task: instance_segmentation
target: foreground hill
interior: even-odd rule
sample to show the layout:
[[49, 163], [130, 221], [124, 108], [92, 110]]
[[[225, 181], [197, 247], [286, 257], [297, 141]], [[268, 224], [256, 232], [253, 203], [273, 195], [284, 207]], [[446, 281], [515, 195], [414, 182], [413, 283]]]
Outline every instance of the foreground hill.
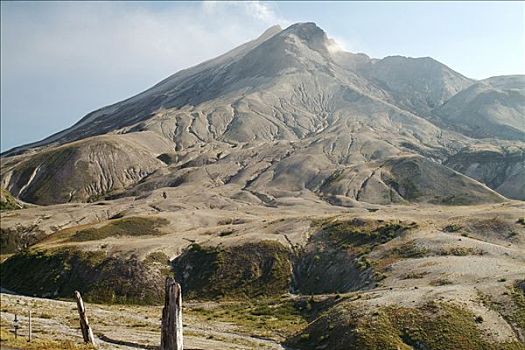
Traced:
[[[331, 349], [410, 349], [416, 343], [427, 349], [523, 349], [525, 295], [523, 290], [525, 227], [520, 219], [525, 207], [519, 203], [472, 206], [405, 205], [346, 209], [315, 201], [275, 202], [275, 207], [250, 203], [246, 200], [233, 202], [216, 193], [177, 196], [181, 189], [170, 189], [165, 200], [161, 195], [135, 200], [121, 199], [116, 207], [106, 202], [28, 208], [7, 213], [2, 219], [2, 228], [37, 225], [44, 236], [33, 246], [9, 257], [0, 266], [3, 288], [34, 296], [70, 298], [76, 288], [84, 294], [91, 322], [102, 348], [115, 349], [119, 341], [133, 342], [137, 348], [147, 349], [159, 344], [158, 320], [165, 276], [174, 274], [183, 286], [185, 309], [185, 336], [189, 347], [207, 349], [281, 349], [283, 344], [293, 349], [307, 350], [325, 346]], [[38, 338], [79, 340], [80, 334], [72, 325], [72, 305], [61, 301], [2, 296], [2, 320], [11, 322], [14, 313], [25, 315], [25, 303], [32, 304], [34, 329], [39, 329]], [[91, 303], [116, 304], [102, 306]]]

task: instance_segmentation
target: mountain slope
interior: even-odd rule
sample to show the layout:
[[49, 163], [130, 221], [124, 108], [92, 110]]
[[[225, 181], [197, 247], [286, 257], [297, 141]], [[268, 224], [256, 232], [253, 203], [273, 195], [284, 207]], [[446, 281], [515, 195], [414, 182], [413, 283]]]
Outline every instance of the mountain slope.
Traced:
[[465, 77], [433, 59], [429, 57], [419, 58], [414, 58], [398, 56], [391, 56], [373, 62], [362, 68], [363, 74], [377, 82], [391, 93], [393, 102], [419, 115], [428, 116], [434, 108], [441, 105], [453, 96], [473, 84], [472, 80]]
[[[326, 118], [337, 109], [346, 109], [349, 115], [352, 111], [351, 104], [364, 97], [367, 104], [389, 105], [397, 99], [389, 95], [402, 93], [419, 85], [406, 79], [402, 84], [386, 83], [380, 78], [392, 71], [395, 79], [407, 72], [412, 73], [418, 70], [420, 59], [401, 59], [401, 63], [390, 63], [398, 59], [388, 58], [368, 65], [366, 69], [351, 70], [340, 60], [341, 54], [331, 52], [331, 42], [323, 31], [312, 23], [300, 23], [283, 30], [273, 27], [257, 39], [210, 61], [177, 73], [137, 96], [90, 113], [74, 126], [43, 141], [7, 152], [7, 156], [26, 148], [55, 143], [61, 144], [86, 137], [140, 126], [140, 122], [156, 117], [161, 118], [167, 113], [174, 111], [205, 113], [214, 127], [216, 114], [223, 113], [223, 109], [235, 109], [240, 99], [260, 93], [275, 95], [271, 103], [274, 110], [264, 111], [270, 119], [282, 103], [294, 103], [293, 109], [284, 110], [291, 116], [276, 116], [280, 121], [271, 120], [271, 124], [282, 124], [288, 129], [307, 129], [299, 132], [299, 138], [313, 131], [318, 131]], [[437, 89], [452, 83], [442, 80], [444, 75], [452, 75], [463, 84], [467, 84], [468, 80], [433, 60], [422, 76], [427, 76], [436, 70], [441, 71], [434, 78]], [[304, 113], [311, 114], [309, 122], [294, 121], [295, 115]], [[252, 125], [248, 123], [245, 128], [238, 128], [229, 134], [248, 133]], [[290, 139], [290, 133], [283, 131], [277, 138]], [[266, 136], [256, 134], [256, 138], [268, 140]], [[245, 142], [247, 137], [240, 136], [238, 141]], [[372, 76], [380, 81], [370, 81], [368, 76]], [[439, 99], [450, 96], [451, 90]], [[245, 121], [235, 121], [234, 126]], [[220, 109], [216, 112], [209, 107]], [[254, 114], [262, 113], [256, 110]]]
[[505, 145], [498, 146], [490, 145], [476, 145], [462, 150], [447, 160], [445, 164], [449, 167], [470, 177], [486, 184], [490, 187], [508, 198], [517, 199], [525, 199], [525, 148]]
[[90, 201], [98, 199], [103, 195], [110, 192], [121, 190], [137, 182], [155, 170], [165, 165], [162, 161], [156, 158], [156, 152], [170, 149], [170, 145], [164, 140], [152, 133], [123, 135], [99, 136], [82, 140], [40, 152], [31, 157], [25, 157], [15, 164], [4, 167], [5, 174], [2, 178], [2, 184], [15, 196], [25, 201], [37, 204], [44, 204], [63, 203], [73, 201]]
[[448, 127], [475, 138], [488, 138], [493, 137], [510, 140], [525, 141], [525, 76], [521, 75], [503, 76], [493, 77], [479, 82], [460, 92], [444, 104], [435, 109], [433, 114], [438, 124]]
[[[315, 195], [329, 201], [362, 201], [379, 204], [411, 201], [465, 203], [500, 201], [501, 197], [477, 181], [508, 194], [516, 178], [509, 172], [502, 181], [493, 181], [484, 176], [474, 176], [472, 181], [448, 169], [444, 163], [470, 176], [468, 171], [454, 162], [452, 157], [475, 143], [461, 127], [454, 127], [458, 132], [441, 128], [443, 118], [437, 120], [431, 110], [444, 110], [463, 101], [462, 92], [476, 91], [478, 85], [501, 90], [510, 83], [498, 79], [472, 85], [473, 81], [430, 58], [389, 57], [379, 60], [338, 50], [323, 30], [312, 23], [298, 23], [283, 30], [274, 26], [258, 38], [214, 59], [177, 73], [144, 92], [126, 100], [90, 113], [74, 126], [35, 144], [20, 147], [4, 154], [6, 166], [2, 167], [2, 185], [24, 201], [42, 204], [92, 200], [104, 196], [144, 195], [158, 188], [188, 184], [215, 187], [232, 185], [268, 203], [277, 198]], [[399, 184], [411, 174], [395, 172], [399, 165], [409, 159], [421, 177], [407, 189]], [[523, 116], [511, 113], [509, 118], [519, 123]], [[459, 116], [449, 124], [460, 125], [463, 117]], [[504, 118], [497, 114], [490, 118], [503, 122]], [[439, 181], [447, 182], [450, 186], [440, 186]], [[372, 174], [374, 166], [383, 169]], [[337, 173], [338, 181], [331, 183]], [[459, 196], [463, 200], [450, 200]]]

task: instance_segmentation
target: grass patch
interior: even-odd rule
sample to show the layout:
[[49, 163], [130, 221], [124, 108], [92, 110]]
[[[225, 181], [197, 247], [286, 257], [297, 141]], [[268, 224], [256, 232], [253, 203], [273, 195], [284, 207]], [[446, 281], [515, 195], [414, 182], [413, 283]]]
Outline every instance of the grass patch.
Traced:
[[473, 202], [472, 196], [466, 193], [459, 193], [461, 194], [456, 194], [444, 197], [439, 197], [429, 202], [435, 204], [452, 205], [456, 206], [467, 205], [473, 204], [474, 200]]
[[22, 207], [12, 195], [10, 192], [5, 189], [1, 187], [0, 188], [0, 211], [6, 211], [10, 210], [21, 209]]
[[497, 216], [490, 218], [473, 218], [467, 222], [463, 229], [463, 231], [468, 233], [471, 237], [484, 240], [491, 239], [509, 240], [513, 238], [519, 233], [515, 232], [516, 224], [511, 221], [507, 221]]
[[372, 313], [365, 313], [355, 310], [347, 303], [335, 307], [312, 323], [300, 334], [294, 337], [288, 342], [290, 346], [307, 350], [322, 348], [334, 350], [403, 349], [420, 349], [443, 350], [455, 349], [470, 350], [499, 350], [523, 349], [523, 345], [517, 342], [509, 343], [491, 343], [477, 326], [476, 315], [458, 306], [451, 304], [432, 302], [418, 308], [394, 307], [383, 307]]
[[143, 261], [147, 264], [151, 264], [155, 263], [162, 264], [166, 265], [170, 263], [170, 259], [169, 258], [165, 253], [160, 251], [156, 251], [149, 254]]
[[406, 280], [409, 279], [421, 279], [428, 274], [430, 273], [428, 272], [411, 272], [406, 274], [400, 279]]
[[177, 155], [173, 153], [163, 153], [156, 157], [164, 163], [168, 165], [175, 163], [176, 163], [177, 159]]
[[484, 255], [485, 253], [486, 252], [481, 249], [469, 247], [452, 247], [448, 248], [443, 248], [438, 251], [438, 255], [447, 256], [460, 256], [479, 255]]
[[240, 218], [225, 218], [227, 219], [222, 219], [217, 222], [217, 225], [221, 226], [228, 225], [238, 225], [246, 223], [246, 222], [244, 219]]
[[264, 298], [252, 300], [229, 302], [218, 304], [212, 304], [205, 307], [198, 307], [190, 308], [187, 312], [200, 318], [205, 322], [209, 320], [216, 322], [224, 322], [233, 324], [238, 327], [240, 332], [253, 336], [273, 338], [280, 340], [284, 339], [298, 332], [306, 326], [307, 322], [303, 313], [297, 307], [297, 303], [289, 298]]
[[416, 223], [397, 223], [357, 218], [349, 220], [334, 220], [334, 217], [313, 222], [316, 231], [310, 238], [306, 246], [300, 250], [294, 265], [294, 290], [306, 294], [319, 294], [347, 292], [372, 288], [379, 281], [385, 278], [384, 271], [382, 264], [388, 262], [384, 259], [378, 260], [369, 258], [369, 254], [377, 247], [405, 234], [408, 230], [417, 227]]
[[18, 225], [11, 228], [0, 228], [0, 250], [2, 254], [11, 253], [15, 253], [25, 249], [35, 244], [45, 237], [47, 235], [35, 225], [25, 226]]
[[173, 262], [177, 278], [182, 285], [182, 289], [186, 296], [193, 298], [213, 299], [222, 297], [249, 298], [259, 296], [279, 295], [287, 292], [290, 286], [292, 273], [291, 254], [282, 244], [276, 241], [262, 241], [222, 249], [215, 247], [203, 247], [195, 243]]
[[228, 236], [236, 232], [232, 229], [229, 230], [221, 231], [219, 234], [220, 237], [223, 237]]
[[525, 280], [516, 282], [512, 289], [510, 291], [510, 295], [513, 302], [513, 309], [509, 317], [513, 323], [514, 323], [525, 333]]
[[94, 350], [95, 348], [91, 346], [69, 340], [59, 340], [43, 339], [36, 337], [30, 342], [28, 342], [26, 337], [19, 337], [15, 339], [14, 334], [9, 331], [9, 325], [2, 322], [0, 330], [0, 347], [3, 349], [8, 347], [16, 349], [35, 350], [51, 350], [49, 349], [58, 350]]
[[496, 300], [488, 294], [478, 293], [480, 299], [486, 307], [499, 313], [516, 331], [518, 328], [521, 333], [525, 332], [525, 280], [517, 281], [510, 287], [508, 287], [508, 291], [503, 293], [504, 298], [502, 299]]
[[408, 259], [415, 258], [422, 258], [427, 256], [432, 252], [428, 248], [417, 245], [415, 241], [410, 241], [406, 243], [392, 249], [389, 254], [391, 256]]
[[163, 234], [158, 228], [169, 223], [165, 218], [153, 218], [131, 217], [115, 220], [101, 227], [97, 228], [92, 227], [75, 232], [68, 241], [77, 242], [97, 240], [101, 240], [109, 237], [130, 236], [161, 235]]
[[323, 239], [327, 239], [331, 245], [343, 248], [352, 246], [355, 247], [373, 247], [387, 242], [405, 233], [409, 227], [398, 223], [391, 223], [381, 224], [378, 222], [370, 222], [356, 218], [352, 220], [333, 222], [322, 224], [321, 229], [324, 234], [319, 235]]
[[458, 224], [450, 224], [446, 226], [443, 229], [444, 232], [456, 232], [461, 230], [462, 228], [462, 226]]
[[86, 301], [109, 303], [155, 304], [163, 302], [164, 284], [165, 275], [170, 271], [168, 263], [161, 266], [144, 263], [134, 256], [127, 258], [115, 256], [108, 256], [102, 251], [83, 251], [76, 249], [61, 248], [50, 250], [32, 250], [13, 255], [0, 265], [0, 271], [3, 287], [25, 294], [46, 297], [60, 297], [71, 298], [75, 290], [80, 291]]
[[440, 278], [433, 280], [428, 283], [432, 286], [439, 286], [450, 285], [454, 283], [448, 279], [444, 278]]

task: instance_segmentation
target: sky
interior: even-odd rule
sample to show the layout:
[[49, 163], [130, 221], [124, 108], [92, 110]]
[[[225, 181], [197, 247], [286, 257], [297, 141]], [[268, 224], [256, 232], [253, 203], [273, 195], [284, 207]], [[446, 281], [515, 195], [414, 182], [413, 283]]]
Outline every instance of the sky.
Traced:
[[36, 141], [70, 126], [91, 111], [139, 93], [177, 71], [214, 57], [258, 36], [266, 29], [276, 23], [284, 27], [296, 22], [315, 22], [347, 51], [364, 53], [376, 58], [394, 55], [418, 57], [430, 56], [468, 77], [478, 79], [507, 74], [525, 74], [525, 2], [412, 2], [147, 2], [1, 2], [1, 98], [0, 102], [1, 150]]

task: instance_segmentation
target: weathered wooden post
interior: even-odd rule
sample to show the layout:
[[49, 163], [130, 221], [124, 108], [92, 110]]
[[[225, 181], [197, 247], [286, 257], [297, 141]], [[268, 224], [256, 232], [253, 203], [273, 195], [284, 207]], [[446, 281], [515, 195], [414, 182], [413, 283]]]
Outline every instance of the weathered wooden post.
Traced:
[[18, 336], [18, 330], [20, 327], [20, 321], [18, 319], [17, 314], [15, 314], [14, 317], [13, 325], [15, 337], [16, 340]]
[[171, 277], [166, 278], [165, 291], [165, 304], [162, 312], [161, 341], [160, 350], [183, 350], [183, 335], [182, 312], [182, 303], [181, 286]]
[[32, 340], [32, 311], [30, 308], [29, 313], [29, 328], [28, 341], [31, 342]]
[[92, 330], [89, 324], [86, 313], [84, 304], [81, 295], [78, 291], [74, 291], [74, 295], [77, 303], [77, 307], [79, 314], [81, 331], [83, 336], [84, 343], [90, 343], [95, 345], [95, 342]]

